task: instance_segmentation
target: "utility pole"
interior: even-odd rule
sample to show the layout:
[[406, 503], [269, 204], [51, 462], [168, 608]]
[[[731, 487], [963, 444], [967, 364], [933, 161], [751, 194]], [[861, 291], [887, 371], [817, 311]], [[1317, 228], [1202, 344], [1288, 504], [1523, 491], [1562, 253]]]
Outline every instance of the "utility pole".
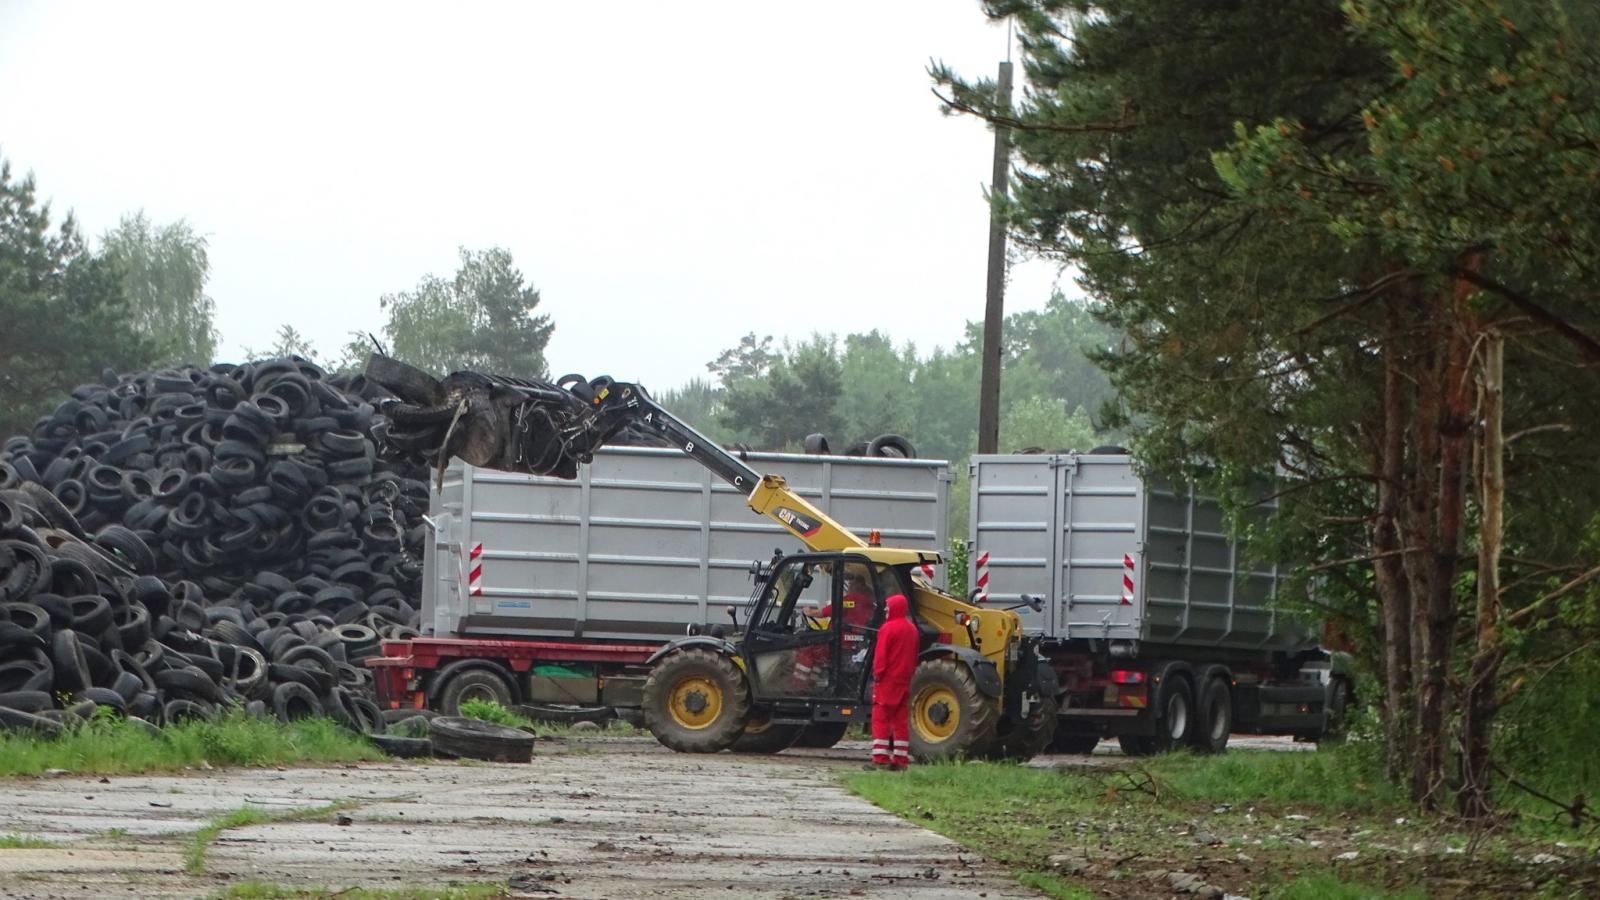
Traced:
[[[1006, 251], [1006, 228], [997, 205], [1008, 196], [1010, 142], [1008, 126], [998, 121], [994, 123], [995, 138], [991, 192], [991, 210], [987, 268], [986, 305], [982, 345], [978, 453], [998, 453], [999, 410]], [[1002, 114], [1009, 113], [1012, 83], [1012, 63], [1008, 60], [1000, 63], [997, 82], [996, 110]]]

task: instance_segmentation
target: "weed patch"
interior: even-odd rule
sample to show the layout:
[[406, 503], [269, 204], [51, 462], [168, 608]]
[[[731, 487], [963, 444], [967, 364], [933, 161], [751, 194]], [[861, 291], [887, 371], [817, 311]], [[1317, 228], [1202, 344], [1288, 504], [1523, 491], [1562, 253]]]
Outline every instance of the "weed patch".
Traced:
[[50, 738], [17, 733], [0, 734], [0, 776], [37, 775], [53, 768], [81, 774], [122, 774], [183, 769], [206, 763], [215, 766], [264, 766], [310, 763], [337, 763], [381, 759], [385, 756], [361, 737], [326, 719], [303, 720], [288, 724], [252, 718], [236, 711], [214, 722], [193, 721], [167, 727], [157, 736], [122, 720], [97, 718], [61, 736]]
[[245, 806], [213, 819], [193, 834], [185, 854], [185, 869], [192, 874], [204, 873], [205, 868], [205, 855], [211, 843], [226, 830], [264, 824], [283, 822], [308, 821], [359, 805], [354, 801], [337, 801], [332, 803], [310, 808], [275, 812], [252, 806]]
[[220, 900], [293, 900], [331, 898], [342, 900], [495, 900], [511, 896], [509, 889], [505, 885], [488, 883], [458, 884], [441, 887], [378, 889], [346, 888], [341, 890], [297, 888], [260, 882], [243, 882], [216, 896]]
[[532, 731], [537, 727], [533, 721], [491, 700], [471, 699], [460, 704], [460, 712], [462, 716], [514, 728]]
[[29, 835], [11, 833], [0, 836], [0, 849], [47, 849], [59, 847], [59, 843]]

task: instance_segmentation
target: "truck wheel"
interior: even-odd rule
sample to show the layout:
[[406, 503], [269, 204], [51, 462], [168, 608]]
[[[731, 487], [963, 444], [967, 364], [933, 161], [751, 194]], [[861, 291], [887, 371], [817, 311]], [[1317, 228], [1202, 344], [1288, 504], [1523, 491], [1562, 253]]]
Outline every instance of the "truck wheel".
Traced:
[[842, 740], [848, 731], [849, 722], [814, 722], [804, 727], [794, 746], [798, 747], [823, 749], [832, 747]]
[[1198, 706], [1198, 719], [1192, 728], [1191, 740], [1196, 749], [1203, 753], [1216, 754], [1224, 752], [1233, 726], [1231, 692], [1228, 682], [1221, 678], [1209, 678], [1200, 691]]
[[998, 702], [982, 694], [971, 672], [965, 665], [950, 659], [936, 659], [922, 662], [914, 672], [909, 693], [911, 750], [922, 761], [936, 761], [963, 755], [976, 757], [988, 750], [994, 738], [999, 716]]
[[1097, 733], [1065, 731], [1058, 728], [1050, 745], [1051, 750], [1058, 753], [1086, 755], [1092, 755], [1102, 737]]
[[650, 673], [643, 690], [643, 707], [646, 726], [662, 744], [678, 752], [714, 753], [730, 748], [743, 733], [749, 712], [748, 690], [742, 672], [725, 656], [705, 650], [686, 650], [670, 656], [658, 663]]
[[746, 723], [741, 735], [736, 739], [731, 748], [735, 753], [776, 754], [794, 745], [801, 734], [805, 726], [789, 724], [772, 724], [769, 719], [758, 720], [752, 716]]
[[471, 669], [461, 671], [447, 677], [442, 687], [437, 688], [435, 709], [442, 715], [452, 717], [462, 716], [461, 705], [470, 700], [491, 701], [509, 709], [514, 701], [511, 687], [501, 675], [486, 669]]
[[1352, 693], [1347, 681], [1341, 678], [1334, 680], [1331, 686], [1327, 706], [1324, 717], [1325, 723], [1322, 733], [1316, 737], [1316, 742], [1321, 745], [1343, 744], [1348, 734], [1350, 700]]
[[997, 758], [1026, 761], [1045, 751], [1051, 745], [1057, 726], [1058, 704], [1053, 698], [1043, 698], [1033, 714], [1026, 720], [1016, 723], [1001, 737], [994, 742]]
[[1155, 708], [1158, 715], [1157, 730], [1154, 739], [1154, 750], [1159, 753], [1170, 752], [1188, 744], [1194, 728], [1194, 696], [1188, 678], [1178, 675], [1169, 675], [1162, 683], [1157, 693], [1157, 704]]

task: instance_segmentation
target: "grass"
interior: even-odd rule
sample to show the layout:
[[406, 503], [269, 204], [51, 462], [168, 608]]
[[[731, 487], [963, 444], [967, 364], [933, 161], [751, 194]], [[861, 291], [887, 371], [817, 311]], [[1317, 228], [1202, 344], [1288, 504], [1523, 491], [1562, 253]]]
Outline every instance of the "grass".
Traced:
[[1272, 894], [1274, 900], [1426, 900], [1426, 894], [1419, 888], [1406, 889], [1397, 892], [1365, 884], [1343, 881], [1330, 873], [1301, 877], [1284, 885]]
[[470, 699], [460, 704], [460, 712], [462, 716], [514, 728], [530, 731], [535, 731], [535, 722], [508, 709], [495, 701], [476, 699]]
[[236, 711], [214, 722], [188, 722], [164, 728], [159, 737], [117, 719], [96, 719], [61, 736], [52, 738], [15, 733], [0, 734], [0, 776], [37, 775], [54, 768], [80, 774], [121, 774], [179, 770], [206, 764], [217, 766], [266, 766], [308, 763], [341, 763], [385, 758], [383, 753], [355, 734], [326, 719], [301, 720], [287, 725], [273, 720], [257, 720]]
[[245, 806], [214, 818], [192, 835], [185, 853], [185, 868], [191, 875], [205, 872], [205, 857], [210, 844], [226, 830], [264, 824], [311, 820], [323, 817], [358, 805], [355, 801], [337, 801], [332, 803], [310, 808], [281, 811], [269, 811], [259, 807]]
[[49, 849], [61, 846], [59, 843], [44, 839], [17, 833], [0, 835], [0, 849]]
[[346, 888], [341, 890], [314, 888], [308, 889], [253, 881], [241, 883], [216, 896], [220, 900], [300, 900], [304, 898], [338, 898], [342, 900], [494, 900], [511, 896], [509, 889], [505, 884], [487, 883], [454, 884], [443, 887], [418, 887], [391, 889]]
[[1231, 753], [1218, 756], [1202, 756], [1186, 753], [1170, 754], [1143, 761], [1137, 768], [1155, 777], [1162, 787], [1181, 798], [1200, 804], [1243, 806], [1253, 805], [1275, 807], [1310, 806], [1329, 811], [1368, 814], [1380, 814], [1404, 810], [1408, 804], [1402, 792], [1384, 779], [1372, 745], [1351, 744], [1306, 752], [1258, 753]]

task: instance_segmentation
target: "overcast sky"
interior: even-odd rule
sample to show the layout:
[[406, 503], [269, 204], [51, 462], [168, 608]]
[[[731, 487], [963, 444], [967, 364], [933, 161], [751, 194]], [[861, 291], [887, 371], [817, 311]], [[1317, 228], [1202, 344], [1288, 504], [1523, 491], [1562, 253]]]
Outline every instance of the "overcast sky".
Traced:
[[[936, 57], [971, 75], [990, 75], [1005, 52], [1005, 29], [987, 22], [975, 0], [809, 3], [381, 3], [91, 3], [0, 0], [0, 150], [18, 172], [34, 171], [43, 195], [97, 234], [141, 207], [157, 222], [184, 218], [209, 239], [223, 356], [269, 345], [276, 327], [287, 322], [333, 353], [351, 331], [381, 329], [380, 295], [412, 287], [424, 273], [453, 273], [458, 247], [507, 246], [557, 324], [549, 350], [551, 370], [640, 380], [661, 390], [705, 373], [705, 363], [748, 331], [787, 337], [878, 328], [923, 347], [957, 341], [965, 321], [983, 316], [990, 134], [978, 120], [941, 116], [925, 68]], [[1015, 266], [1007, 310], [1041, 307], [1059, 276], [1048, 263]]]

